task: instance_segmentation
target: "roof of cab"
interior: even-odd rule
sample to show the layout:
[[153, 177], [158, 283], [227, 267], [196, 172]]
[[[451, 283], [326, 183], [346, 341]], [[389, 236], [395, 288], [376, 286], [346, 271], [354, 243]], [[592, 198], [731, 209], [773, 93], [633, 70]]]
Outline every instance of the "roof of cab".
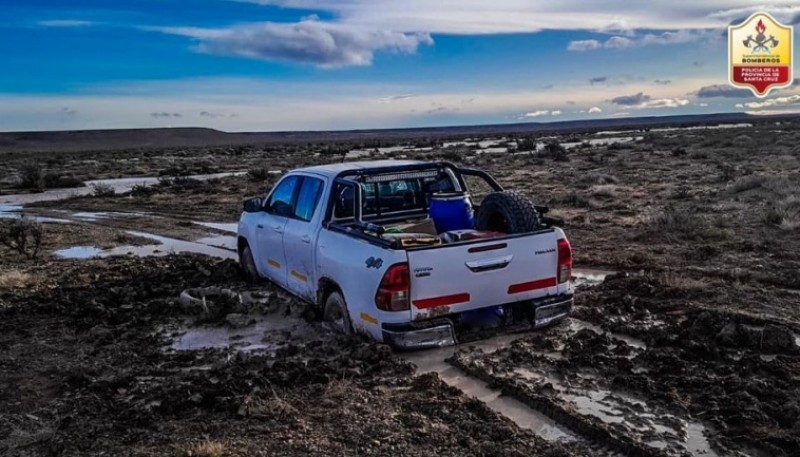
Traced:
[[396, 167], [429, 163], [433, 165], [436, 162], [430, 162], [415, 160], [375, 160], [371, 161], [358, 161], [321, 165], [296, 169], [291, 171], [307, 172], [311, 172], [327, 176], [334, 177], [343, 172], [354, 171], [372, 168], [380, 168], [398, 166]]

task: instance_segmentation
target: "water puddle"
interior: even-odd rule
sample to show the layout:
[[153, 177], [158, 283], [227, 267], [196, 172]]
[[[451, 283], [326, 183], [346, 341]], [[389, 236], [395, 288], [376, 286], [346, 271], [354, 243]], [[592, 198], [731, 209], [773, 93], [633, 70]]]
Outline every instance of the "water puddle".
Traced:
[[244, 316], [253, 319], [253, 324], [240, 328], [233, 328], [225, 326], [212, 326], [190, 327], [181, 330], [182, 334], [176, 338], [170, 347], [175, 350], [182, 351], [187, 351], [207, 349], [234, 349], [241, 352], [252, 352], [259, 351], [272, 352], [290, 343], [294, 344], [312, 339], [316, 334], [316, 330], [305, 321], [300, 319], [275, 315], [267, 316]]
[[225, 232], [234, 233], [234, 234], [238, 233], [238, 223], [232, 223], [210, 222], [203, 222], [193, 221], [194, 224], [214, 229]]
[[11, 204], [0, 204], [0, 219], [24, 219], [42, 223], [72, 223], [73, 221], [67, 219], [33, 215], [25, 214], [21, 205]]
[[74, 247], [54, 251], [54, 255], [67, 259], [87, 259], [99, 257], [105, 252], [101, 249], [93, 246], [78, 246]]
[[512, 398], [503, 396], [496, 390], [490, 389], [486, 383], [466, 374], [444, 361], [450, 357], [460, 348], [468, 347], [483, 350], [486, 354], [508, 346], [522, 335], [508, 334], [495, 337], [459, 346], [454, 346], [413, 352], [399, 353], [398, 356], [416, 365], [418, 374], [434, 372], [446, 383], [461, 390], [465, 395], [475, 398], [484, 403], [492, 410], [510, 419], [522, 428], [530, 430], [539, 436], [551, 441], [574, 441], [578, 439], [571, 431], [559, 425], [547, 416]]
[[[591, 147], [602, 146], [608, 146], [614, 144], [623, 144], [637, 141], [641, 141], [645, 138], [642, 136], [628, 136], [624, 137], [616, 137], [594, 138], [581, 141], [567, 142], [559, 143], [566, 149], [571, 149], [586, 144]], [[538, 144], [537, 149], [538, 151]]]
[[170, 253], [196, 253], [224, 259], [237, 259], [235, 238], [230, 236], [218, 236], [202, 238], [195, 241], [188, 241], [171, 238], [144, 232], [132, 231], [126, 231], [128, 234], [152, 240], [158, 244], [138, 246], [126, 245], [104, 250], [93, 246], [81, 246], [53, 251], [56, 256], [68, 259], [83, 259], [127, 255], [142, 256], [155, 256], [166, 255]]
[[[94, 186], [106, 186], [112, 189], [117, 193], [121, 193], [128, 192], [136, 186], [151, 186], [159, 183], [164, 177], [128, 177], [130, 178], [107, 179], [85, 181], [85, 187], [58, 189], [53, 189], [38, 193], [15, 194], [7, 195], [0, 195], [0, 204], [7, 204], [22, 205], [36, 202], [51, 201], [56, 201], [78, 196], [91, 195], [94, 191]], [[199, 180], [208, 180], [222, 178], [230, 176], [237, 176], [245, 174], [247, 172], [228, 172], [226, 173], [219, 173], [187, 176], [187, 178]]]
[[524, 368], [516, 368], [512, 373], [528, 382], [539, 384], [549, 384], [556, 392], [555, 397], [565, 402], [579, 414], [593, 417], [626, 434], [635, 436], [649, 446], [664, 450], [669, 455], [683, 455], [687, 452], [691, 455], [717, 456], [706, 437], [706, 428], [701, 424], [667, 413], [628, 393], [595, 388], [589, 389], [577, 388], [573, 385], [568, 385], [551, 376]]
[[575, 286], [584, 285], [593, 286], [601, 283], [609, 276], [617, 273], [616, 271], [590, 268], [574, 268], [572, 275], [572, 281]]
[[122, 212], [75, 212], [70, 214], [70, 217], [83, 221], [92, 222], [96, 222], [102, 220], [114, 218], [132, 218], [136, 217], [147, 216], [147, 214], [135, 212], [128, 213]]

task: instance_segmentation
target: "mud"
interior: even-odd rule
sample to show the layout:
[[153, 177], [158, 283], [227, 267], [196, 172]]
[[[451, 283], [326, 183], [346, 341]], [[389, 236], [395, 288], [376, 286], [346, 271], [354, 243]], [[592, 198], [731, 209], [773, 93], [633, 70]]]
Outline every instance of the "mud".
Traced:
[[[0, 218], [31, 217], [45, 225], [44, 261], [27, 261], [0, 247], [0, 454], [5, 455], [618, 455], [715, 455], [798, 456], [800, 429], [799, 385], [800, 217], [796, 200], [800, 186], [800, 122], [756, 123], [744, 125], [560, 134], [532, 139], [534, 144], [554, 141], [568, 146], [566, 160], [556, 161], [538, 152], [504, 153], [513, 137], [455, 138], [442, 145], [415, 144], [335, 145], [100, 152], [52, 157], [68, 173], [90, 168], [94, 180], [133, 174], [167, 176], [249, 170], [247, 175], [213, 177], [207, 180], [163, 179], [146, 186], [118, 188], [114, 195], [85, 195], [52, 202], [34, 195], [0, 206]], [[242, 307], [242, 301], [207, 298], [205, 307], [182, 306], [177, 297], [186, 289], [221, 288], [239, 293], [251, 291], [232, 261], [213, 260], [207, 256], [234, 257], [233, 234], [243, 198], [264, 194], [282, 170], [317, 163], [340, 162], [347, 151], [366, 151], [373, 156], [452, 161], [491, 172], [504, 186], [524, 192], [562, 219], [575, 253], [576, 305], [572, 320], [554, 328], [475, 341], [493, 335], [491, 329], [473, 334], [463, 346], [418, 354], [396, 354], [382, 346], [332, 335], [307, 307], [265, 284], [257, 287], [267, 298], [258, 306]], [[53, 251], [77, 247], [87, 260], [56, 259]], [[9, 186], [21, 155], [3, 163]]]
[[[388, 454], [417, 455], [505, 454], [567, 456], [576, 454], [520, 428], [431, 374], [415, 376], [413, 366], [394, 356], [387, 347], [336, 336], [319, 325], [294, 316], [302, 313], [292, 309], [290, 297], [270, 286], [253, 288], [241, 281], [238, 267], [230, 261], [190, 255], [175, 255], [166, 257], [118, 258], [78, 261], [54, 261], [39, 269], [39, 281], [25, 288], [0, 288], [0, 367], [0, 454], [12, 456], [47, 455], [200, 455], [206, 447], [222, 448], [224, 455]], [[209, 308], [220, 307], [208, 315], [176, 300], [182, 290], [204, 291], [219, 287], [248, 294], [255, 299], [227, 302], [208, 294]], [[251, 316], [256, 324], [234, 329], [229, 322], [233, 313]], [[223, 335], [232, 345], [218, 340]]]

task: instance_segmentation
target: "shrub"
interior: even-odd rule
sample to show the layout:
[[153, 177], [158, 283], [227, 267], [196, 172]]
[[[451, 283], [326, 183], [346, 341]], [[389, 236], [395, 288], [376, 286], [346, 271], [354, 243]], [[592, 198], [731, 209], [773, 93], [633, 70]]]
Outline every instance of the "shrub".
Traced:
[[42, 243], [43, 231], [41, 224], [40, 224], [25, 218], [0, 221], [0, 244], [4, 245], [29, 259], [33, 259], [37, 257]]
[[269, 171], [270, 170], [264, 167], [254, 168], [248, 170], [247, 176], [250, 181], [264, 181], [268, 179], [270, 175]]
[[40, 191], [45, 189], [44, 175], [41, 166], [35, 163], [27, 163], [22, 166], [19, 171], [20, 175], [20, 187], [22, 188]]
[[609, 174], [599, 173], [596, 172], [585, 175], [577, 180], [576, 184], [582, 187], [588, 187], [594, 185], [599, 185], [616, 184], [620, 181], [615, 177]]
[[155, 190], [152, 186], [148, 186], [143, 184], [135, 184], [132, 188], [129, 195], [136, 196], [148, 196], [154, 194]]
[[92, 192], [95, 197], [113, 197], [116, 193], [114, 188], [108, 184], [104, 184], [100, 183], [101, 184], [92, 184]]
[[698, 215], [698, 211], [686, 209], [677, 209], [673, 207], [669, 207], [652, 218], [651, 217], [650, 226], [642, 235], [671, 240], [680, 239], [695, 241], [700, 240], [722, 240], [728, 237], [729, 233], [721, 227], [721, 223], [713, 224], [706, 219]]
[[61, 188], [82, 187], [85, 185], [83, 181], [73, 176], [63, 176], [58, 174], [49, 173], [45, 174], [43, 179], [44, 183], [44, 187], [49, 188]]
[[537, 141], [532, 137], [525, 137], [517, 139], [517, 150], [521, 152], [532, 151], [536, 151], [537, 147]]
[[567, 155], [567, 151], [559, 142], [552, 141], [545, 144], [543, 151], [539, 153], [539, 156], [557, 161], [566, 162], [570, 160]]
[[763, 214], [763, 221], [768, 224], [776, 226], [783, 230], [794, 230], [800, 227], [800, 197], [793, 195], [768, 205]]

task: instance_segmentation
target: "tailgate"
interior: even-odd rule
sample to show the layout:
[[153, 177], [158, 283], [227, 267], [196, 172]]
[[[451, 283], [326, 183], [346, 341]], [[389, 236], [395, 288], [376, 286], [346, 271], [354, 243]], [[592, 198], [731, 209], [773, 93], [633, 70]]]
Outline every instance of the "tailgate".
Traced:
[[555, 230], [465, 244], [454, 244], [408, 251], [412, 319], [423, 319], [480, 308], [557, 294], [557, 266], [558, 262], [557, 235]]

